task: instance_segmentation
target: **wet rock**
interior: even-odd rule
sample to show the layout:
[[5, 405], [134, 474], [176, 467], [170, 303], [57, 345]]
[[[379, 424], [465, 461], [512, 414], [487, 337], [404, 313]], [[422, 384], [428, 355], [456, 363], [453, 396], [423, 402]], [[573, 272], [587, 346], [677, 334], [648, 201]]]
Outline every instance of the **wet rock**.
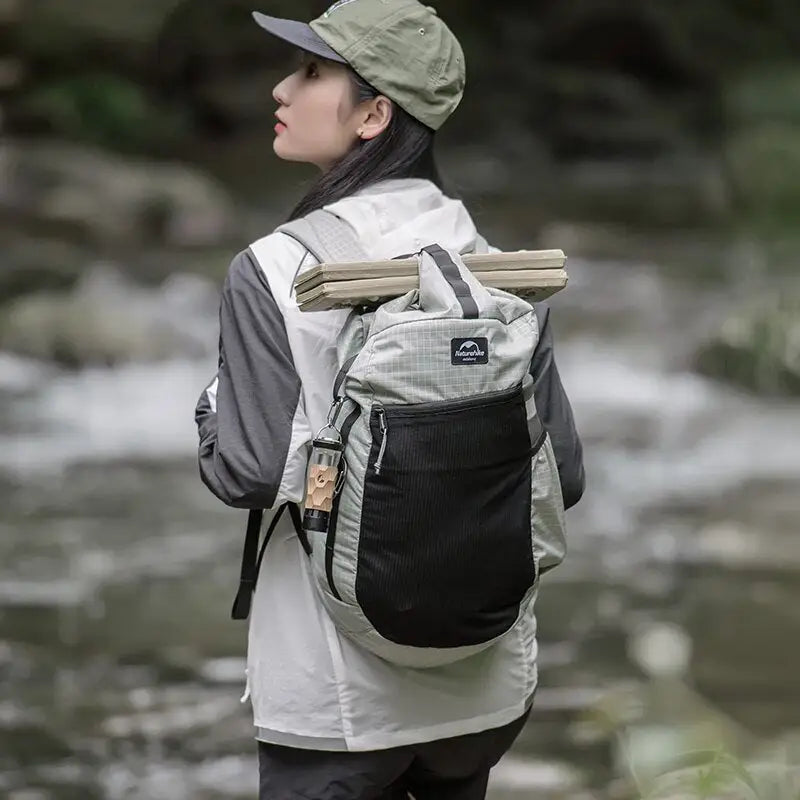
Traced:
[[0, 214], [99, 244], [131, 244], [163, 243], [179, 246], [203, 246], [238, 237], [238, 223], [234, 203], [222, 188], [199, 171], [179, 164], [124, 160], [99, 151], [65, 144], [17, 143], [0, 146]]
[[89, 258], [85, 249], [65, 241], [51, 238], [22, 235], [4, 246], [0, 259], [0, 303], [7, 302], [25, 294], [42, 290], [61, 290], [69, 288], [76, 283]]
[[174, 276], [157, 290], [142, 289], [131, 283], [112, 267], [98, 266], [89, 272], [70, 294], [44, 294], [21, 298], [9, 306], [0, 321], [0, 346], [17, 354], [74, 367], [89, 365], [110, 365], [126, 362], [147, 362], [179, 357], [202, 357], [213, 350], [214, 329], [213, 320], [217, 303], [217, 290], [212, 283], [190, 276]]
[[693, 637], [694, 646], [691, 670], [692, 680], [705, 697], [754, 730], [800, 727], [800, 707], [788, 699], [796, 697], [798, 682], [798, 643], [800, 639], [800, 624], [795, 613], [800, 597], [795, 574], [770, 573], [762, 569], [758, 580], [747, 579], [747, 573], [705, 565], [685, 587], [686, 627]]
[[134, 708], [132, 713], [109, 717], [102, 725], [104, 734], [116, 738], [129, 738], [133, 736], [156, 737], [166, 737], [174, 735], [191, 735], [219, 723], [228, 716], [239, 716], [240, 707], [236, 696], [223, 696], [217, 693], [202, 693], [190, 687], [177, 687], [156, 692], [142, 708]]
[[[715, 514], [713, 519], [696, 531], [692, 559], [702, 565], [733, 570], [738, 575], [771, 573], [790, 576], [800, 572], [800, 544], [797, 540], [797, 481], [787, 480], [785, 489], [757, 484], [753, 487], [744, 487], [722, 497], [730, 499], [724, 513]], [[747, 509], [747, 498], [753, 498]]]
[[0, 727], [0, 767], [9, 767], [18, 764], [44, 764], [69, 758], [74, 755], [74, 750], [64, 740], [51, 730], [47, 724], [43, 723], [14, 725], [8, 728]]
[[[701, 373], [736, 384], [759, 393], [774, 395], [800, 395], [800, 296], [796, 293], [784, 293], [766, 299], [729, 317], [722, 325], [717, 333], [701, 347], [695, 357], [695, 365]], [[796, 174], [800, 174], [800, 163]]]
[[8, 796], [8, 800], [50, 800], [51, 796], [49, 793], [43, 790], [31, 789], [23, 789], [21, 790], [14, 791]]

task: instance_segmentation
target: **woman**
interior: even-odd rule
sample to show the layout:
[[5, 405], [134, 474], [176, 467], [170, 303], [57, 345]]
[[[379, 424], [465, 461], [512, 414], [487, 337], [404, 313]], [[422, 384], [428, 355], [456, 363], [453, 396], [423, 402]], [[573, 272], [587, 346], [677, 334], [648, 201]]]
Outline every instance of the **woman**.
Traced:
[[[261, 798], [368, 800], [375, 798], [484, 798], [489, 772], [523, 727], [536, 687], [535, 621], [530, 614], [496, 644], [478, 655], [445, 667], [417, 670], [389, 664], [342, 637], [322, 609], [310, 579], [305, 555], [288, 520], [270, 540], [254, 596], [249, 633], [247, 684], [258, 738]], [[316, 164], [322, 175], [289, 217], [294, 220], [323, 207], [351, 225], [367, 253], [376, 260], [413, 252], [433, 240], [459, 253], [474, 250], [480, 238], [463, 204], [444, 195], [433, 157], [434, 133], [457, 107], [464, 90], [465, 66], [461, 46], [433, 10], [413, 0], [342, 0], [309, 25], [254, 14], [262, 28], [302, 49], [302, 65], [273, 89], [278, 121], [273, 149], [279, 158]], [[302, 503], [309, 443], [325, 422], [336, 372], [336, 341], [347, 314], [343, 311], [300, 313], [291, 290], [297, 273], [315, 262], [308, 250], [278, 229], [235, 257], [223, 288], [218, 377], [201, 396], [196, 415], [200, 438], [200, 465], [203, 481], [222, 501], [237, 508], [276, 509], [286, 502]], [[554, 444], [566, 507], [578, 502], [584, 485], [581, 447], [554, 361], [547, 306], [539, 305], [540, 341], [531, 366], [539, 412]]]

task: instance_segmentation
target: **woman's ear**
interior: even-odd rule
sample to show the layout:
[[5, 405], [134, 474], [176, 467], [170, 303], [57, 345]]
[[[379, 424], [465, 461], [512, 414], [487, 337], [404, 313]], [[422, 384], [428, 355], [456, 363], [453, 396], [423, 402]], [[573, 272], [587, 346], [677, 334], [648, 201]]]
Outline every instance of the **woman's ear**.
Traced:
[[362, 117], [362, 121], [358, 128], [358, 135], [363, 140], [368, 140], [374, 138], [384, 131], [391, 121], [394, 108], [392, 101], [382, 95], [378, 95], [366, 103], [366, 115]]

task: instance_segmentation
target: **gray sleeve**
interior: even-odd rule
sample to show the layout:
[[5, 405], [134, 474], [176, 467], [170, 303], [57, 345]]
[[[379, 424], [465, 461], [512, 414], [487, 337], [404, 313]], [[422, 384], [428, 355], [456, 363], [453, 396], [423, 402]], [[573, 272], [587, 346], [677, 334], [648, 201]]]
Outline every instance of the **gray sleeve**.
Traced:
[[530, 372], [534, 380], [534, 391], [537, 410], [550, 437], [556, 458], [565, 507], [569, 508], [579, 502], [585, 487], [585, 478], [583, 462], [582, 445], [575, 426], [572, 410], [560, 378], [554, 358], [552, 333], [549, 321], [549, 306], [543, 302], [534, 304], [540, 328], [539, 342], [533, 356]]
[[301, 384], [295, 368], [283, 318], [261, 269], [248, 249], [233, 259], [224, 284], [220, 307], [220, 336], [218, 372], [216, 382], [201, 394], [195, 415], [199, 436], [199, 463], [202, 480], [211, 491], [226, 504], [239, 508], [269, 509], [274, 505], [287, 462], [295, 416], [300, 398]]

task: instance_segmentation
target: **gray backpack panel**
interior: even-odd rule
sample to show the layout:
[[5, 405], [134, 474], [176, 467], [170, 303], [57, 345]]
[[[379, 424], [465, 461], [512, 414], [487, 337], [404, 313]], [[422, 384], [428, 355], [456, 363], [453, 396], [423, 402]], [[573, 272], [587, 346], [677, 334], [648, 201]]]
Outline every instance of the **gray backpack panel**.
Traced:
[[[464, 265], [459, 254], [431, 244], [419, 254], [420, 288], [383, 304], [370, 315], [351, 313], [340, 338], [340, 369], [331, 416], [343, 440], [346, 467], [326, 531], [309, 531], [312, 569], [322, 602], [340, 631], [387, 661], [412, 667], [432, 667], [456, 661], [487, 648], [511, 630], [532, 605], [541, 572], [559, 563], [565, 555], [564, 511], [553, 448], [536, 412], [529, 368], [538, 339], [538, 322], [531, 304], [513, 295], [482, 286]], [[353, 230], [330, 214], [317, 229], [321, 216], [310, 215], [301, 227], [293, 222], [291, 236], [310, 238], [306, 245], [320, 259], [363, 260]]]

